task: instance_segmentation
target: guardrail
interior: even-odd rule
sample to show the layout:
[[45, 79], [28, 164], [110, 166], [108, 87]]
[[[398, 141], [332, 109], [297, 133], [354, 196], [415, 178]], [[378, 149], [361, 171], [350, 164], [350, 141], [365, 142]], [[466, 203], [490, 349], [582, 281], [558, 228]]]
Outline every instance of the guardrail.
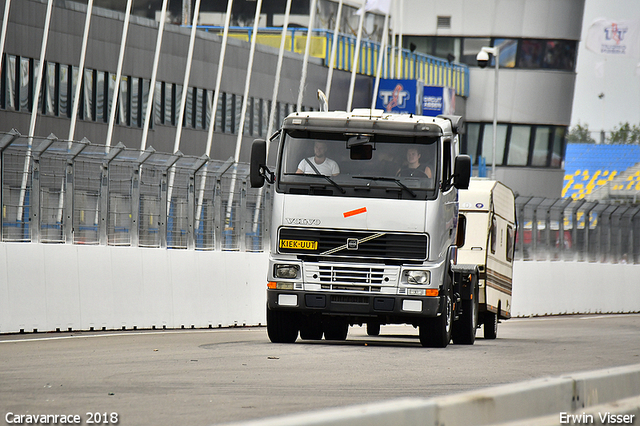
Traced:
[[[385, 67], [382, 74], [383, 78], [388, 78], [393, 75], [400, 79], [409, 79], [422, 80], [427, 86], [445, 86], [454, 88], [457, 95], [465, 97], [469, 96], [469, 71], [467, 66], [463, 64], [450, 62], [445, 59], [419, 53], [412, 52], [407, 49], [400, 49], [400, 60], [398, 60], [398, 50], [387, 47], [385, 51]], [[358, 72], [365, 75], [375, 76], [381, 48], [380, 43], [369, 40], [362, 40], [360, 48]], [[312, 30], [310, 55], [324, 60], [326, 66], [330, 65], [330, 59], [332, 44], [336, 39], [334, 31], [324, 30]], [[338, 33], [336, 42], [338, 42], [335, 68], [347, 71], [352, 70], [356, 47], [356, 37]], [[307, 39], [308, 28], [289, 28], [284, 49], [304, 55]], [[276, 48], [280, 47], [281, 28], [264, 27], [258, 29], [256, 42]], [[230, 27], [229, 36], [249, 42], [252, 35], [252, 28], [244, 27]], [[222, 33], [223, 28], [216, 26], [198, 26], [198, 28], [209, 32]], [[393, 73], [391, 63], [395, 64], [395, 73]]]
[[535, 380], [453, 395], [428, 399], [412, 398], [361, 405], [238, 423], [230, 423], [226, 425], [265, 426], [300, 426], [304, 425], [325, 426], [379, 426], [393, 425], [397, 426], [432, 425], [463, 425], [474, 426], [504, 424], [514, 425], [595, 424], [634, 424], [640, 417], [640, 364], [635, 365]]

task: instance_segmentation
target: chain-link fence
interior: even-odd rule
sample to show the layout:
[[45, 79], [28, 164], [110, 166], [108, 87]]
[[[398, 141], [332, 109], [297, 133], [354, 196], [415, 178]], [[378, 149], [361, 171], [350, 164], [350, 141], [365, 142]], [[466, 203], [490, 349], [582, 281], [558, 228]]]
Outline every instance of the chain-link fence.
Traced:
[[268, 248], [267, 204], [270, 200], [269, 189], [259, 190], [250, 188], [248, 181], [248, 164], [235, 164], [231, 158], [225, 162], [201, 157], [160, 153], [150, 148], [143, 152], [129, 149], [122, 144], [110, 147], [91, 144], [87, 141], [61, 141], [54, 137], [29, 139], [14, 131], [0, 135], [0, 188], [2, 241], [118, 245], [140, 247], [157, 247], [178, 249], [252, 251], [260, 252]]

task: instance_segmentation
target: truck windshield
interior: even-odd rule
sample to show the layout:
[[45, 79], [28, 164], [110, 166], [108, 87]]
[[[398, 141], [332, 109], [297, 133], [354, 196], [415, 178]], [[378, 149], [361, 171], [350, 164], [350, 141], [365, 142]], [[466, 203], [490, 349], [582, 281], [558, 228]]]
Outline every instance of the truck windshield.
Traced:
[[438, 149], [437, 138], [421, 136], [403, 137], [395, 135], [355, 133], [336, 133], [293, 130], [284, 133], [280, 151], [278, 173], [278, 190], [284, 192], [323, 195], [357, 196], [383, 198], [425, 199], [434, 196], [437, 185]]

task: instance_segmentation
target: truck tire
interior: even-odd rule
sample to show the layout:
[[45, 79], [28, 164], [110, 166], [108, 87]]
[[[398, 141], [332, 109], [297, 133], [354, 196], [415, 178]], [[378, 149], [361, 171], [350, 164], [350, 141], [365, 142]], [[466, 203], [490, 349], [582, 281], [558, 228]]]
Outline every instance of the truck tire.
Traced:
[[453, 325], [452, 336], [454, 344], [474, 344], [479, 320], [479, 311], [478, 304], [477, 289], [475, 289], [471, 300], [466, 300], [462, 301], [462, 313], [457, 321]]
[[272, 310], [267, 307], [267, 330], [270, 341], [274, 343], [294, 343], [298, 336], [298, 326], [296, 320], [297, 319], [295, 313], [283, 311]]
[[323, 328], [322, 324], [321, 317], [313, 315], [303, 318], [300, 328], [300, 338], [304, 340], [321, 340], [323, 335]]
[[[499, 314], [487, 311], [484, 316], [483, 322], [484, 334], [484, 339], [496, 339], [497, 337], [498, 319], [498, 315]], [[500, 308], [498, 306], [498, 311]]]
[[378, 336], [380, 333], [380, 329], [381, 325], [379, 323], [373, 322], [369, 322], [366, 327], [367, 331], [367, 335], [372, 336]]
[[346, 340], [349, 325], [346, 321], [337, 319], [333, 319], [329, 318], [323, 325], [324, 331], [324, 336], [326, 340], [331, 340], [342, 341]]
[[432, 347], [445, 348], [449, 343], [451, 339], [453, 315], [453, 297], [450, 285], [449, 287], [444, 297], [444, 305], [442, 313], [438, 317], [432, 318], [428, 318], [419, 328], [419, 335], [420, 341], [423, 347]]

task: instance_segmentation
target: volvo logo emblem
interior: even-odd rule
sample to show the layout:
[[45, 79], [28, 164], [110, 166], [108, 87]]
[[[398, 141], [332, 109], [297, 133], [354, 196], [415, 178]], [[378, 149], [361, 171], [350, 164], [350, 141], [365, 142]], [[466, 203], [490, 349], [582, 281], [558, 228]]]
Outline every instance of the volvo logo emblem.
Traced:
[[347, 241], [347, 249], [350, 250], [358, 250], [358, 239], [356, 238], [348, 238]]

